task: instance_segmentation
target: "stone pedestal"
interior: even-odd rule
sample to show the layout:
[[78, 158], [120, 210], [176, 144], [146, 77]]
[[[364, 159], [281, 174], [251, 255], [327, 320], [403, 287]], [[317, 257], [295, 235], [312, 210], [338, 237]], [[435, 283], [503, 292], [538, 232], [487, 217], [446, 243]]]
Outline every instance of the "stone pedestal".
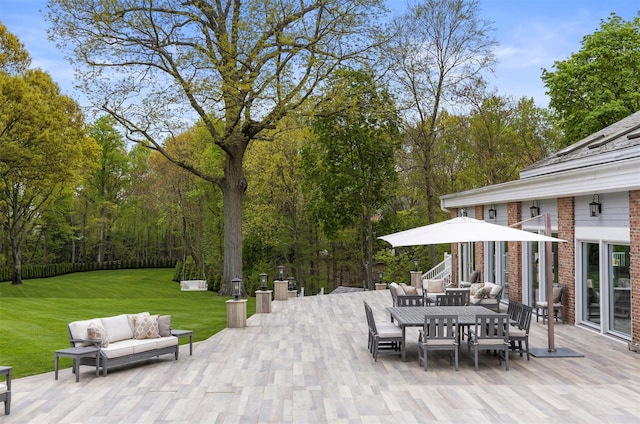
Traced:
[[272, 290], [267, 290], [263, 291], [259, 289], [256, 293], [256, 313], [271, 313]]
[[293, 298], [297, 297], [297, 290], [288, 290], [288, 298]]
[[411, 286], [418, 288], [418, 289], [422, 289], [422, 284], [421, 277], [422, 273], [419, 271], [411, 271]]
[[276, 280], [274, 282], [275, 296], [275, 300], [287, 300], [288, 298], [288, 281], [282, 281]]
[[386, 283], [375, 283], [375, 290], [386, 290], [387, 288], [387, 287]]
[[246, 327], [247, 307], [247, 299], [240, 299], [238, 300], [229, 300], [226, 302], [227, 310], [227, 328], [242, 328]]

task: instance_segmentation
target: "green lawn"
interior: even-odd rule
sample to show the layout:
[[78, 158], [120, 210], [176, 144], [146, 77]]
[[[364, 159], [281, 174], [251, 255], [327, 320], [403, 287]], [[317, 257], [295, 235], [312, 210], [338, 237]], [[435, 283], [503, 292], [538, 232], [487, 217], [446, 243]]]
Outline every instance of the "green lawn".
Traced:
[[[78, 273], [52, 278], [27, 280], [21, 285], [15, 286], [8, 283], [0, 283], [0, 365], [12, 366], [15, 378], [53, 371], [54, 350], [69, 347], [67, 324], [73, 321], [121, 314], [147, 311], [153, 314], [172, 315], [172, 328], [188, 329], [194, 331], [194, 341], [202, 341], [226, 327], [226, 302], [229, 298], [219, 297], [216, 293], [208, 291], [182, 292], [178, 283], [172, 281], [173, 269], [144, 269], [140, 270], [115, 270]], [[255, 312], [255, 299], [249, 298], [247, 307], [249, 316]], [[64, 362], [61, 358], [61, 367], [71, 366], [71, 360]], [[186, 343], [189, 339], [183, 338], [180, 343]]]

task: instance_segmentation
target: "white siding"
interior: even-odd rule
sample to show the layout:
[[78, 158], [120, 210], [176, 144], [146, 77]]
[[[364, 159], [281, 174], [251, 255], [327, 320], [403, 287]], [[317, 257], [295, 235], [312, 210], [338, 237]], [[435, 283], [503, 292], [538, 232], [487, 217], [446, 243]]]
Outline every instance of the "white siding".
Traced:
[[616, 193], [611, 193], [599, 194], [599, 201], [602, 206], [602, 212], [596, 217], [590, 217], [589, 203], [593, 201], [593, 195], [585, 196], [580, 196], [575, 198], [575, 222], [576, 228], [581, 227], [629, 227], [629, 213], [628, 192], [620, 192]]

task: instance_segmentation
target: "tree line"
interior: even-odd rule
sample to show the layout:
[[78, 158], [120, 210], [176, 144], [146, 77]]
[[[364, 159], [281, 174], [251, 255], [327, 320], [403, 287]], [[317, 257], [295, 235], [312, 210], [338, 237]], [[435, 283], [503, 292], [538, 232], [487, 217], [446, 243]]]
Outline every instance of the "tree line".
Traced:
[[[584, 59], [574, 56], [542, 73], [552, 96], [552, 110], [540, 109], [531, 98], [516, 99], [488, 89], [484, 78], [495, 63], [491, 22], [480, 20], [478, 1], [425, 0], [408, 7], [404, 16], [386, 19], [382, 1], [281, 1], [280, 8], [264, 2], [127, 2], [50, 1], [51, 35], [62, 44], [74, 46], [73, 54], [85, 92], [103, 112], [95, 121], [86, 124], [75, 102], [64, 96], [46, 73], [29, 68], [28, 52], [0, 23], [0, 79], [3, 108], [0, 117], [0, 215], [0, 266], [12, 266], [14, 283], [21, 283], [21, 265], [169, 259], [184, 263], [176, 277], [203, 275], [220, 294], [228, 294], [230, 278], [241, 277], [247, 289], [256, 288], [259, 273], [273, 275], [278, 264], [309, 293], [342, 285], [374, 287], [380, 262], [385, 264], [386, 281], [405, 279], [416, 258], [423, 270], [439, 262], [442, 252], [432, 246], [393, 252], [377, 236], [446, 218], [439, 208], [439, 195], [517, 179], [519, 170], [589, 133], [565, 128], [567, 108], [576, 101], [553, 94], [569, 78], [565, 64]], [[583, 39], [583, 50], [588, 49], [600, 33], [633, 32], [638, 40], [638, 19], [628, 23], [612, 15], [595, 35]], [[608, 119], [636, 111], [632, 100], [625, 110], [617, 100]]]

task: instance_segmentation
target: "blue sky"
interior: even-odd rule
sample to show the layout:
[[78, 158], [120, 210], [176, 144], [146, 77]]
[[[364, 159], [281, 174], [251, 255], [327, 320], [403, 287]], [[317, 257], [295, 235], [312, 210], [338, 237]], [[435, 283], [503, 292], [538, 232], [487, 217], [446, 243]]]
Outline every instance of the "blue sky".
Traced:
[[[630, 20], [637, 15], [640, 5], [636, 0], [480, 0], [483, 18], [493, 21], [495, 30], [494, 37], [501, 43], [495, 52], [499, 60], [495, 75], [491, 80], [491, 88], [497, 88], [499, 95], [519, 97], [524, 96], [533, 97], [538, 105], [545, 106], [549, 103], [540, 77], [542, 68], [550, 69], [554, 61], [564, 60], [580, 49], [580, 42], [585, 35], [590, 34], [600, 27], [600, 21], [614, 12], [626, 20]], [[0, 19], [10, 32], [18, 36], [29, 52], [35, 66], [46, 70], [61, 87], [63, 93], [80, 100], [82, 96], [74, 90], [73, 71], [61, 54], [47, 39], [46, 32], [48, 25], [41, 12], [45, 10], [46, 0], [0, 0]], [[406, 0], [387, 0], [388, 5], [397, 14], [402, 13]]]

